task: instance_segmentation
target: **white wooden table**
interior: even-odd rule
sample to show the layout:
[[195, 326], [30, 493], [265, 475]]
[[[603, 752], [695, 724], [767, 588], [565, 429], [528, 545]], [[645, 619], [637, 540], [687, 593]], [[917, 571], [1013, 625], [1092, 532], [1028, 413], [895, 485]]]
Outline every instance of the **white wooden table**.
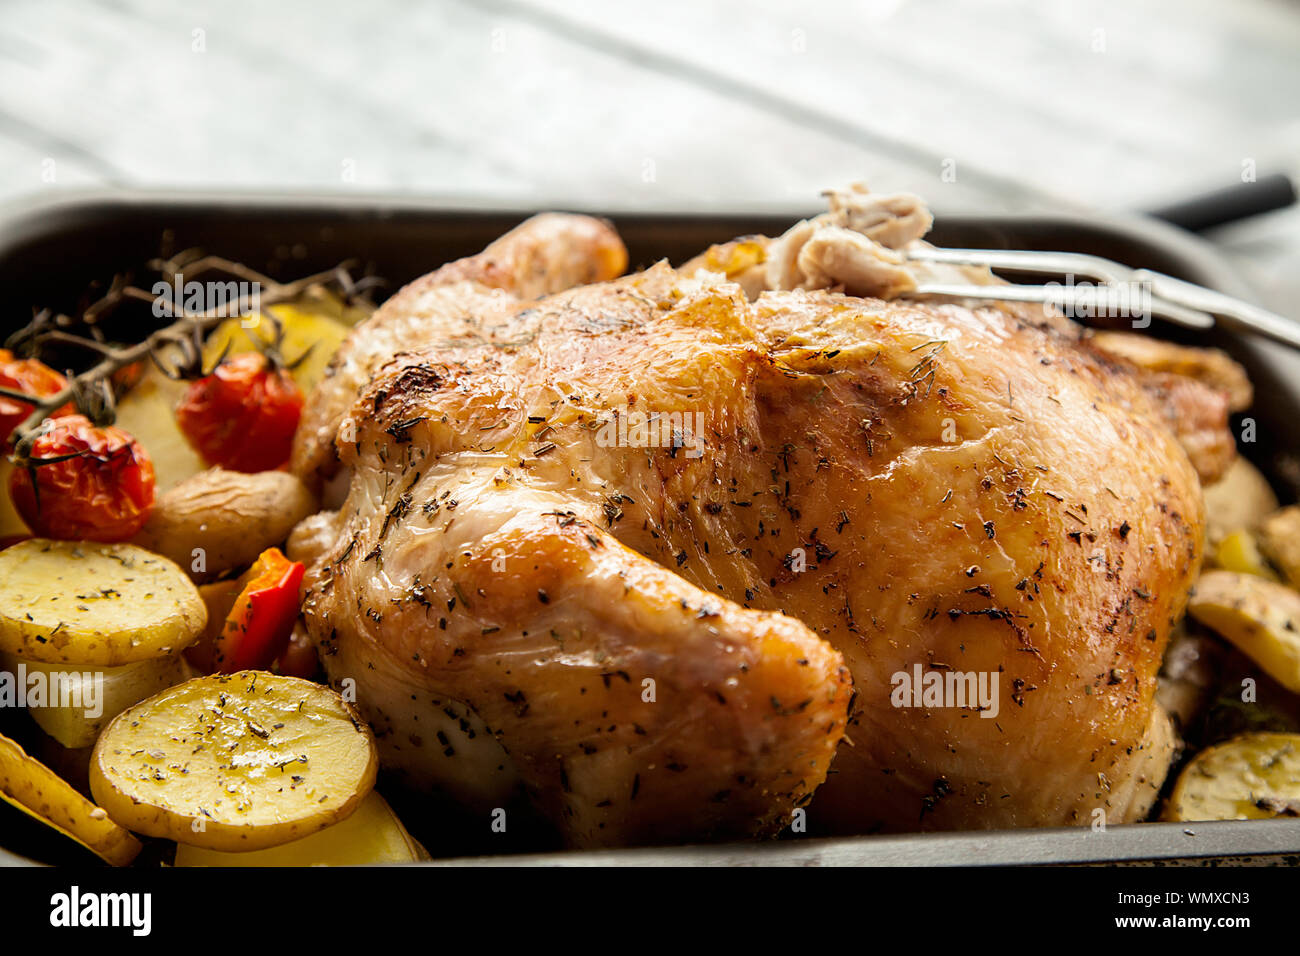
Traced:
[[[410, 192], [498, 197], [523, 202], [682, 208], [808, 204], [827, 186], [857, 179], [918, 192], [943, 211], [1142, 207], [1242, 180], [1243, 170], [1300, 172], [1300, 8], [1286, 0], [1102, 2], [866, 0], [850, 3], [735, 0], [616, 3], [605, 0], [459, 0], [281, 4], [236, 0], [195, 3], [2, 1], [0, 15], [0, 199], [46, 190], [108, 185]], [[1300, 211], [1293, 209], [1224, 229], [1213, 237], [1252, 277], [1266, 303], [1300, 318]]]

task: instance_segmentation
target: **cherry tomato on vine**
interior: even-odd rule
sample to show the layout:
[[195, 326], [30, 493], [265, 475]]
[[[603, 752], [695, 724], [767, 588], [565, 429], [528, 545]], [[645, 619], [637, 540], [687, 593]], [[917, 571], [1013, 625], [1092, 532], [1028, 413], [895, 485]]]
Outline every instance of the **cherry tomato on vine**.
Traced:
[[257, 472], [279, 468], [287, 462], [304, 402], [303, 394], [287, 370], [273, 363], [261, 353], [251, 352], [236, 355], [224, 361], [210, 374], [192, 384], [177, 409], [178, 423], [187, 440], [208, 464], [243, 472]]
[[9, 492], [18, 513], [36, 535], [64, 540], [124, 541], [134, 536], [145, 523], [155, 499], [155, 479], [152, 461], [146, 451], [130, 434], [114, 426], [97, 426], [84, 416], [75, 414], [47, 420], [48, 427], [36, 436], [26, 462], [17, 462], [9, 480]]
[[[61, 374], [35, 359], [16, 359], [9, 350], [0, 349], [0, 387], [42, 398], [56, 394], [68, 385], [67, 379]], [[0, 397], [0, 445], [7, 442], [14, 429], [24, 421], [33, 410], [32, 404], [7, 397]], [[68, 403], [52, 414], [61, 415], [71, 414], [75, 409]]]

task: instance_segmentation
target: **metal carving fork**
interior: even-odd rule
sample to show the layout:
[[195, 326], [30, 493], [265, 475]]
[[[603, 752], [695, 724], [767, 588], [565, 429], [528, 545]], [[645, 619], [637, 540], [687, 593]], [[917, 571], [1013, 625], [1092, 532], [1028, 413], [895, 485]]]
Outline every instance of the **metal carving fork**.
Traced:
[[926, 282], [907, 295], [929, 295], [1053, 304], [1070, 315], [1127, 315], [1135, 318], [1134, 328], [1145, 328], [1153, 315], [1192, 329], [1211, 329], [1217, 324], [1235, 331], [1253, 332], [1300, 350], [1300, 324], [1269, 311], [1212, 290], [1150, 270], [1132, 268], [1102, 257], [1078, 253], [937, 248], [915, 245], [903, 253], [911, 261], [987, 267], [991, 269], [1068, 277], [1067, 283], [1054, 282], [1041, 285], [981, 285], [961, 283]]

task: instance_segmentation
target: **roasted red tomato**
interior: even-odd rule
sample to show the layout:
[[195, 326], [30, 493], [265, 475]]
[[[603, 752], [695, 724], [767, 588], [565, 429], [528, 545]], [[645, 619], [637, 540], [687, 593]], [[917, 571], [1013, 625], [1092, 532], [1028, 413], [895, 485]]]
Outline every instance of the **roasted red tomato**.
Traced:
[[256, 472], [275, 469], [288, 462], [292, 442], [304, 401], [302, 393], [287, 370], [274, 366], [263, 354], [252, 352], [237, 355], [223, 362], [210, 374], [192, 384], [177, 410], [178, 424], [189, 442], [208, 464], [244, 472]]
[[113, 542], [128, 540], [142, 528], [155, 500], [155, 479], [153, 463], [143, 448], [129, 433], [113, 426], [96, 426], [83, 416], [72, 414], [49, 420], [49, 428], [37, 436], [29, 455], [31, 464], [16, 466], [10, 478], [9, 493], [20, 516], [36, 534], [56, 539]]
[[[38, 397], [46, 397], [57, 393], [67, 386], [67, 378], [35, 359], [16, 359], [9, 350], [0, 349], [0, 388], [15, 390]], [[31, 414], [33, 406], [29, 403], [6, 397], [0, 397], [0, 444], [7, 442], [13, 430]], [[53, 414], [58, 415], [71, 414], [74, 410], [71, 405], [65, 405]]]

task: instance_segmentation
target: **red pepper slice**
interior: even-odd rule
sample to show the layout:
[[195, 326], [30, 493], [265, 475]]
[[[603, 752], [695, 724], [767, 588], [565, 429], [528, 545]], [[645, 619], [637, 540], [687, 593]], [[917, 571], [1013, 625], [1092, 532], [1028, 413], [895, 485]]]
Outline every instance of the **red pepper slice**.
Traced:
[[305, 569], [301, 562], [291, 562], [275, 547], [263, 552], [241, 579], [243, 587], [216, 640], [214, 663], [217, 673], [230, 673], [246, 669], [265, 670], [286, 650], [300, 609], [299, 590]]

